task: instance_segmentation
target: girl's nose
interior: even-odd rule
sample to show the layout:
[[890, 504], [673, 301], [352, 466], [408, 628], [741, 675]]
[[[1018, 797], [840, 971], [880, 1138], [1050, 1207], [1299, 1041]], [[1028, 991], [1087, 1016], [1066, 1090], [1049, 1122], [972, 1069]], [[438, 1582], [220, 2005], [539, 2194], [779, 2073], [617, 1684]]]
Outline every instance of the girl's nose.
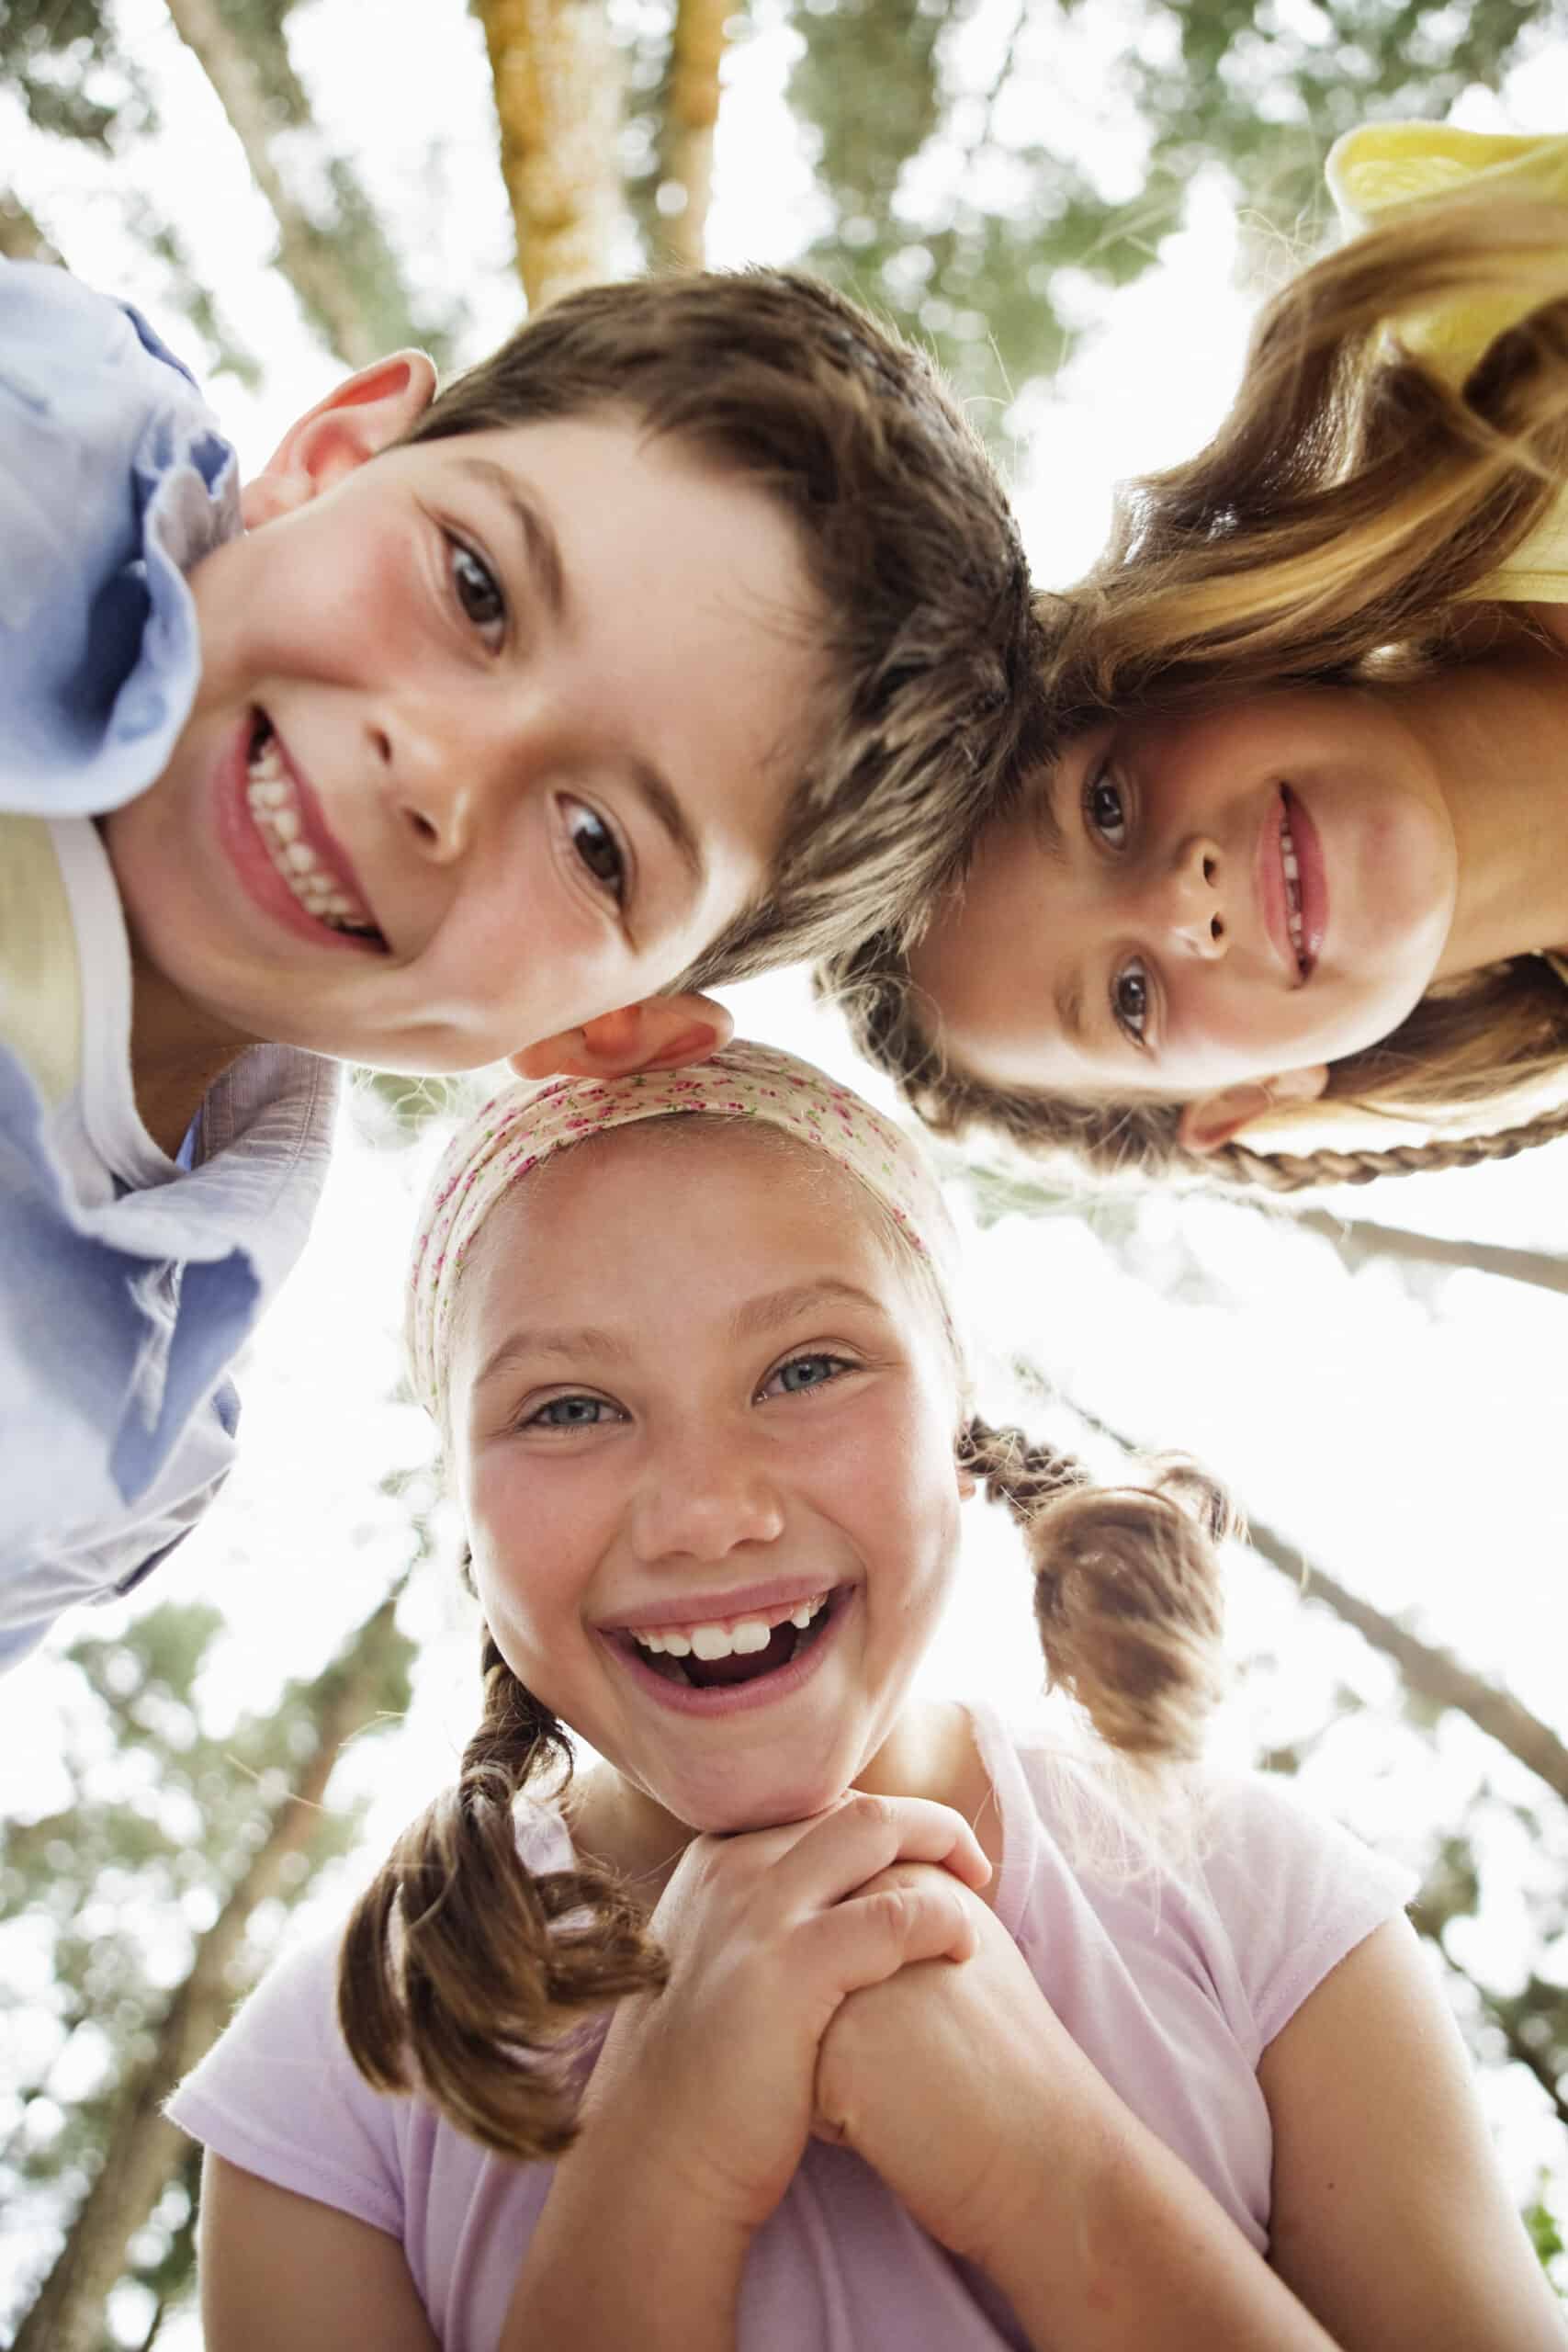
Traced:
[[1183, 842], [1176, 858], [1153, 880], [1150, 889], [1150, 915], [1155, 928], [1167, 943], [1203, 960], [1215, 961], [1224, 958], [1229, 944], [1229, 928], [1225, 910], [1224, 875], [1220, 849], [1213, 840], [1195, 835]]
[[688, 1560], [718, 1561], [743, 1546], [772, 1544], [783, 1533], [784, 1517], [776, 1484], [740, 1445], [716, 1441], [701, 1446], [672, 1449], [651, 1463], [633, 1504], [630, 1535], [638, 1557], [649, 1562]]

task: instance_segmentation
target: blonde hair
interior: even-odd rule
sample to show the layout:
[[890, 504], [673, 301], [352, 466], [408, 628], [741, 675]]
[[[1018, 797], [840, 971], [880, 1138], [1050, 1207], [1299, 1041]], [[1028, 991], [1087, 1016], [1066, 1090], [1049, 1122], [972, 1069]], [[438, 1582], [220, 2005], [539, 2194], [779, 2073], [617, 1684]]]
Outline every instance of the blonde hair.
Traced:
[[[1568, 481], [1568, 206], [1463, 189], [1408, 210], [1311, 266], [1276, 296], [1257, 327], [1241, 390], [1221, 431], [1190, 462], [1126, 488], [1107, 553], [1075, 592], [1041, 600], [1055, 750], [1110, 715], [1175, 713], [1287, 685], [1374, 686], [1487, 658], [1506, 627], [1485, 587]], [[1549, 965], [1526, 956], [1432, 989], [1396, 1032], [1331, 1068], [1329, 1097], [1426, 1126], [1510, 1102], [1517, 1125], [1375, 1149], [1285, 1154], [1233, 1143], [1204, 1156], [1182, 1148], [1175, 1106], [1157, 1102], [1093, 1103], [988, 1085], [950, 1064], [931, 1035], [912, 991], [904, 943], [885, 932], [825, 965], [818, 981], [842, 1003], [860, 1044], [936, 1132], [987, 1128], [1035, 1152], [1056, 1148], [1103, 1174], [1131, 1170], [1287, 1191], [1505, 1157], [1568, 1131], [1568, 1106], [1519, 1121], [1520, 1098], [1568, 1069], [1568, 993]], [[1512, 300], [1520, 316], [1455, 389], [1396, 342], [1398, 326], [1446, 302]]]
[[[583, 2020], [626, 1994], [654, 1992], [665, 1982], [666, 1962], [632, 1894], [603, 1869], [531, 1872], [519, 1855], [514, 1807], [530, 1792], [558, 1798], [571, 1774], [570, 1734], [513, 1674], [487, 1628], [482, 1641], [482, 1719], [465, 1752], [457, 1779], [405, 1832], [351, 1917], [339, 1962], [339, 2018], [347, 2048], [364, 2078], [383, 2093], [417, 2089], [462, 2132], [505, 2156], [526, 2162], [558, 2155], [574, 2138]], [[957, 1437], [957, 1462], [1010, 1510], [1025, 1534], [1048, 1680], [1077, 1702], [1106, 1746], [1151, 1774], [1195, 1757], [1221, 1685], [1222, 1600], [1217, 1544], [1234, 1525], [1222, 1493], [1188, 1464], [1154, 1464], [1146, 1487], [1099, 1488], [1077, 1461], [1021, 1433], [970, 1418]], [[942, 1262], [867, 1184], [864, 1204], [923, 1288], [942, 1289]], [[724, 1120], [671, 1112], [665, 1129], [696, 1139]], [[775, 1128], [781, 1148], [827, 1154], [833, 1134], [814, 1140]], [[600, 1130], [589, 1147], [613, 1149], [615, 1132]], [[946, 1300], [933, 1302], [952, 1338]]]

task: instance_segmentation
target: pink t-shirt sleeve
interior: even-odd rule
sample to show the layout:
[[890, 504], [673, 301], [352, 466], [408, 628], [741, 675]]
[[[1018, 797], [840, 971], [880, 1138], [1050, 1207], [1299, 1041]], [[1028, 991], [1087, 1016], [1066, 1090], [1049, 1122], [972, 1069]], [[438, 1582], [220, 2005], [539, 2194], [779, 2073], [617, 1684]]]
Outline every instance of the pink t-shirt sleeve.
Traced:
[[271, 1969], [216, 2046], [176, 2090], [165, 2111], [181, 2129], [229, 2161], [276, 2186], [315, 2199], [400, 2238], [403, 2220], [402, 2172], [397, 2143], [397, 2118], [406, 2103], [378, 2095], [355, 2071], [338, 2030], [334, 1999], [340, 1928], [328, 1937], [302, 1948]]
[[1211, 1900], [1225, 1932], [1238, 1990], [1256, 2033], [1255, 2060], [1340, 1961], [1415, 1897], [1419, 1883], [1416, 1872], [1372, 1851], [1353, 1835], [1311, 1812], [1278, 1780], [1251, 1774], [1218, 1783], [1213, 1792], [1201, 1871]]

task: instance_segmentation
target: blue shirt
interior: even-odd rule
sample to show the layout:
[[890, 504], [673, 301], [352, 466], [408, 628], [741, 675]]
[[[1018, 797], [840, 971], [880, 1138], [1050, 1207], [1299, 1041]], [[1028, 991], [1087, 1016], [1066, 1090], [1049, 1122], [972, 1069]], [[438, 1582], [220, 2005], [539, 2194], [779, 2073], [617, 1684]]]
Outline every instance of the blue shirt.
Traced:
[[[208, 1095], [181, 1159], [162, 1182], [84, 1204], [51, 1144], [51, 1114], [17, 1057], [0, 1046], [0, 1668], [28, 1651], [69, 1600], [109, 1597], [136, 1582], [199, 1518], [231, 1464], [239, 1402], [224, 1374], [302, 1247], [325, 1171], [337, 1086], [336, 1067], [294, 1048], [259, 1046], [245, 1053]], [[0, 263], [0, 810], [52, 818], [95, 816], [124, 804], [160, 776], [190, 710], [201, 668], [196, 616], [185, 573], [240, 526], [235, 458], [186, 371], [137, 314], [44, 266]]]

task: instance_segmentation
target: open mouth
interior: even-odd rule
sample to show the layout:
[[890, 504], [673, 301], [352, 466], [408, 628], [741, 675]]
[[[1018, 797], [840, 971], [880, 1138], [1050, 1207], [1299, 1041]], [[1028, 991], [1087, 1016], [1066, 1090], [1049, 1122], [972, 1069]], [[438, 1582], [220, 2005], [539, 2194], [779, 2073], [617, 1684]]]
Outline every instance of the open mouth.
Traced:
[[269, 719], [257, 712], [247, 754], [245, 797], [251, 818], [275, 872], [304, 911], [326, 928], [386, 950], [387, 942], [347, 877], [333, 865], [302, 803], [299, 786], [283, 755]]
[[667, 1681], [699, 1690], [756, 1683], [795, 1664], [818, 1642], [833, 1616], [842, 1589], [833, 1588], [798, 1602], [735, 1620], [689, 1625], [629, 1629], [620, 1638], [632, 1645], [639, 1661]]

